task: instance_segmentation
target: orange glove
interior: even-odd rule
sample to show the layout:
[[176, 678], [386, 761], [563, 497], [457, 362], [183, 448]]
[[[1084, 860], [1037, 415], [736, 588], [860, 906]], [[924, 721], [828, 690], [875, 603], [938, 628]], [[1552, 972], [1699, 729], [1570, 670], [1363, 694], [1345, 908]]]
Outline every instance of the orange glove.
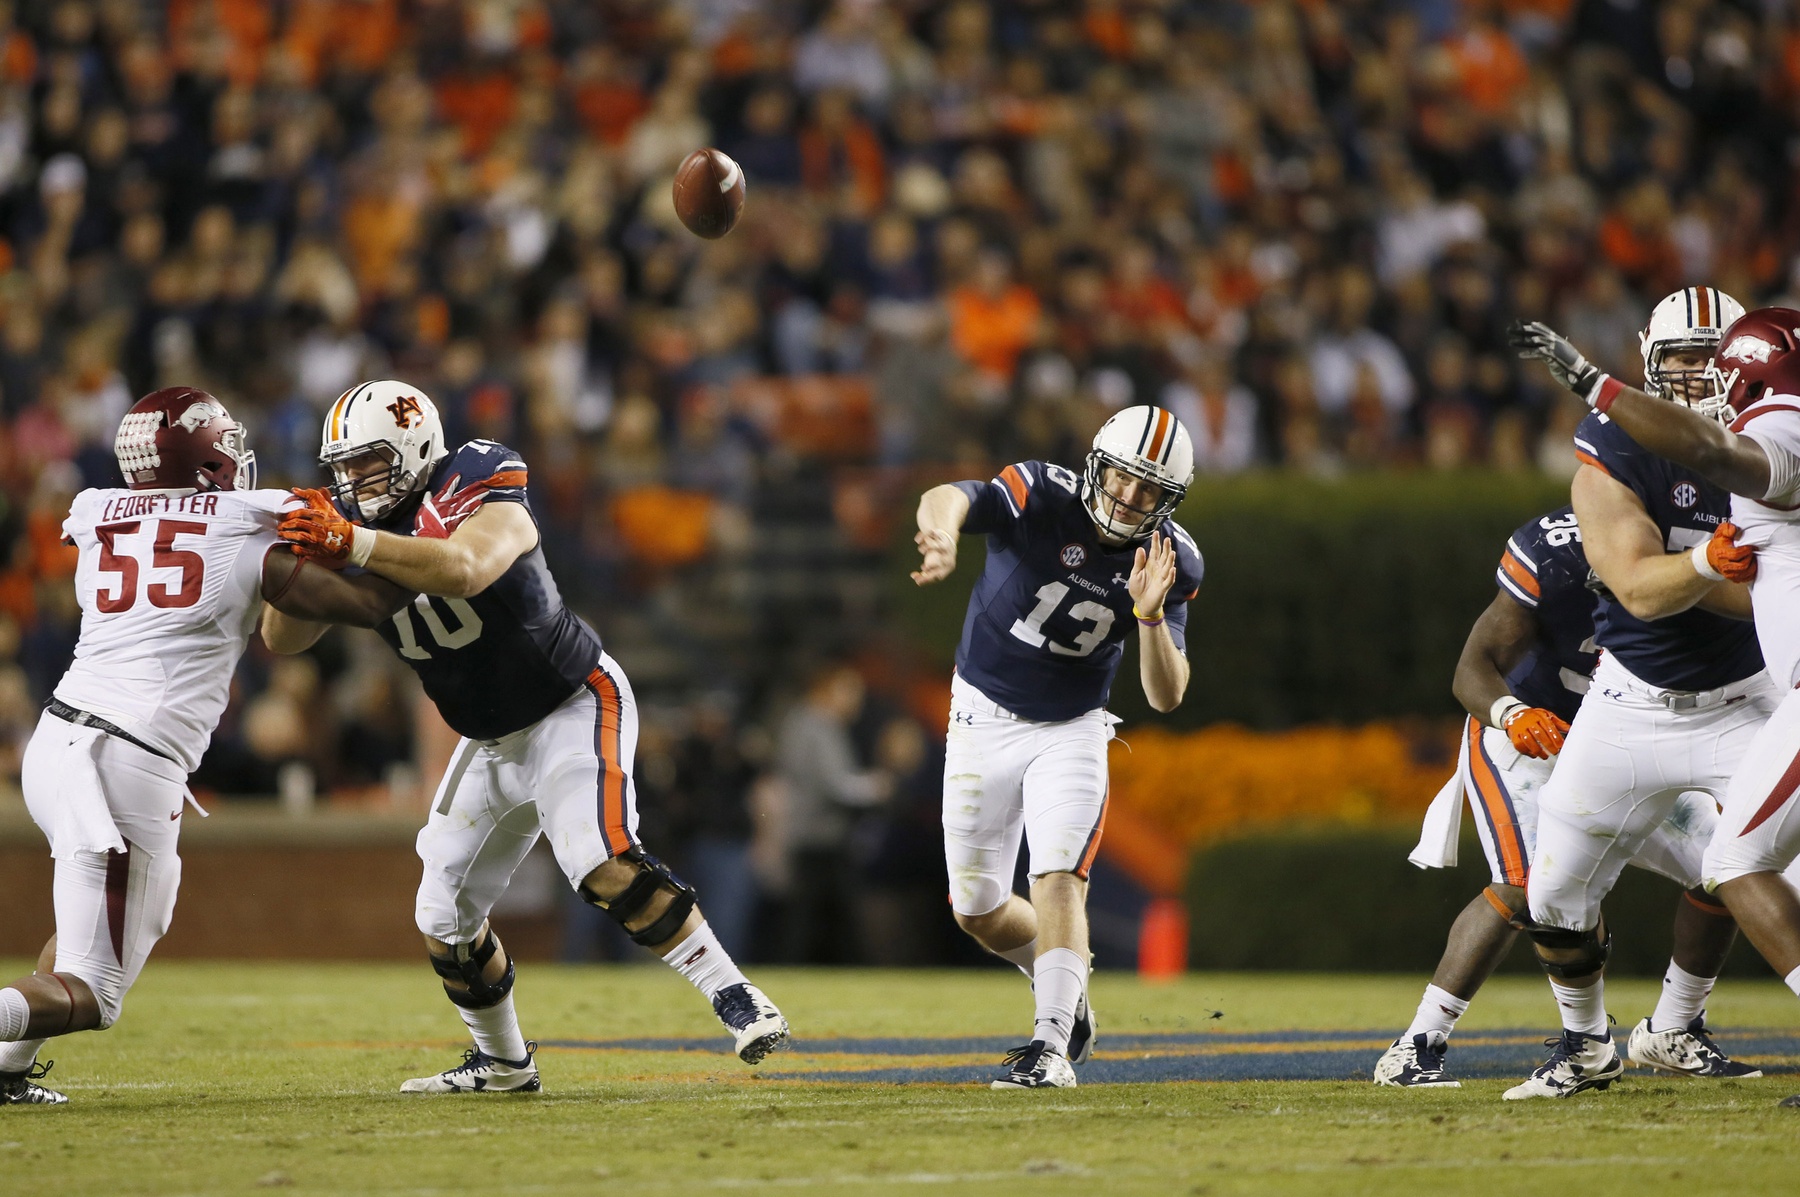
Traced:
[[277, 535], [304, 558], [332, 568], [341, 568], [347, 564], [361, 564], [367, 562], [367, 551], [361, 554], [362, 561], [353, 561], [353, 550], [357, 547], [358, 533], [372, 540], [373, 533], [357, 527], [339, 513], [322, 490], [295, 490], [295, 494], [309, 505], [286, 513], [278, 524]]
[[1546, 759], [1559, 753], [1570, 725], [1547, 709], [1521, 706], [1505, 717], [1504, 728], [1516, 750], [1524, 755], [1539, 759]]
[[[1736, 544], [1736, 538], [1742, 530], [1726, 520], [1717, 527], [1711, 539], [1693, 552], [1697, 571], [1703, 576], [1735, 583], [1747, 583], [1754, 580], [1757, 574], [1756, 551], [1753, 546]], [[1700, 568], [1702, 560], [1711, 570]]]

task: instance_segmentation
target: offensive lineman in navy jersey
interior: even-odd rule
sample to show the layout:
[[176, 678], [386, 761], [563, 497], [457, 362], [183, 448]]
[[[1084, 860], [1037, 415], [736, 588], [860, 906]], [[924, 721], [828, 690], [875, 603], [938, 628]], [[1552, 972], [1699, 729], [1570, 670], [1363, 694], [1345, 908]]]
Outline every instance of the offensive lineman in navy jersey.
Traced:
[[[1141, 405], [1118, 412], [1098, 431], [1081, 477], [1060, 466], [1036, 461], [1010, 465], [989, 483], [969, 481], [935, 487], [919, 501], [917, 541], [924, 559], [912, 578], [924, 586], [953, 572], [959, 533], [988, 533], [987, 563], [971, 597], [956, 661], [945, 773], [944, 826], [952, 904], [958, 923], [984, 947], [1019, 967], [1032, 981], [1036, 1006], [1033, 1039], [1008, 1055], [995, 1089], [1071, 1087], [1092, 1046], [1096, 1026], [1086, 996], [1089, 963], [1085, 883], [1102, 834], [1107, 794], [1106, 748], [1115, 721], [1104, 709], [1128, 633], [1136, 621], [1144, 694], [1158, 711], [1174, 710], [1185, 693], [1189, 672], [1185, 652], [1186, 609], [1202, 578], [1203, 562], [1190, 536], [1171, 519], [1192, 478], [1189, 434], [1167, 410]], [[1010, 891], [1022, 835], [1030, 851], [1031, 900]]]
[[[1600, 907], [1623, 867], [1690, 789], [1719, 798], [1780, 696], [1766, 674], [1743, 587], [1715, 588], [1723, 572], [1705, 566], [1729, 521], [1730, 496], [1697, 472], [1652, 455], [1602, 413], [1585, 418], [1574, 436], [1579, 465], [1571, 492], [1591, 565], [1605, 589], [1596, 617], [1596, 638], [1603, 655], [1556, 768], [1541, 795], [1537, 854], [1528, 882], [1532, 939], [1562, 1010], [1563, 1033], [1545, 1063], [1506, 1098], [1562, 1097], [1611, 1084], [1623, 1068], [1608, 1028], [1602, 980], [1608, 942]], [[1641, 338], [1647, 392], [1701, 411], [1711, 400], [1707, 375], [1724, 329], [1742, 314], [1741, 304], [1712, 288], [1685, 288], [1659, 302]], [[1714, 977], [1671, 966], [1663, 985], [1679, 1015], [1647, 1018], [1632, 1030], [1627, 1050], [1635, 1062], [1700, 1075], [1716, 1075], [1704, 1041], [1703, 1006]], [[1693, 898], [1722, 919], [1730, 913], [1707, 898]], [[1691, 889], [1703, 880], [1699, 868], [1680, 880]]]
[[[1536, 850], [1539, 793], [1547, 783], [1598, 660], [1594, 639], [1596, 594], [1576, 515], [1568, 505], [1522, 525], [1508, 541], [1495, 574], [1499, 592], [1468, 633], [1452, 689], [1467, 712], [1456, 774], [1433, 802], [1411, 862], [1421, 867], [1449, 867], [1456, 863], [1461, 811], [1466, 798], [1490, 867], [1492, 883], [1459, 914], [1447, 946], [1407, 1030], [1386, 1051], [1373, 1069], [1376, 1084], [1397, 1087], [1461, 1087], [1444, 1063], [1449, 1037], [1479, 988], [1510, 950], [1527, 910], [1526, 879]], [[1630, 862], [1682, 882], [1718, 818], [1708, 795], [1686, 792]], [[1676, 907], [1672, 967], [1713, 977], [1735, 937], [1736, 924], [1684, 899]], [[1702, 1030], [1691, 1031], [1694, 1060], [1702, 1075], [1755, 1075], [1754, 1070], [1726, 1059]], [[1678, 1008], [1681, 994], [1667, 987], [1651, 1022], [1684, 1026], [1695, 1017]]]
[[[633, 767], [638, 713], [629, 683], [591, 628], [566, 608], [546, 565], [526, 493], [527, 467], [510, 448], [478, 440], [449, 453], [435, 407], [423, 393], [399, 381], [364, 383], [341, 396], [326, 415], [321, 460], [335, 475], [331, 491], [297, 491], [310, 505], [285, 517], [278, 534], [311, 560], [358, 567], [420, 593], [379, 632], [414, 669], [447, 722], [462, 736], [417, 842], [424, 869], [415, 915], [435, 969], [475, 1040], [460, 1066], [403, 1084], [403, 1093], [534, 1092], [541, 1088], [533, 1044], [523, 1040], [511, 996], [516, 971], [486, 919], [537, 836], [544, 834], [571, 885], [697, 987], [710, 1001], [745, 1063], [756, 1064], [788, 1038], [786, 1019], [730, 960], [697, 907], [695, 891], [639, 845]], [[302, 652], [325, 628], [266, 608], [262, 635], [275, 652]]]

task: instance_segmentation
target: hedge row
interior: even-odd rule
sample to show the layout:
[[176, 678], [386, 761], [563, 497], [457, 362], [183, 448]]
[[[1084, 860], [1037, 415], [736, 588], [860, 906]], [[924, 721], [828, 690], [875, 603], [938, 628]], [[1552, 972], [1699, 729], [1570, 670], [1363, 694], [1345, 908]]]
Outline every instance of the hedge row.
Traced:
[[[1454, 715], [1450, 678], [1469, 625], [1494, 595], [1493, 571], [1507, 535], [1525, 520], [1567, 502], [1567, 485], [1537, 476], [1420, 473], [1354, 476], [1332, 481], [1269, 473], [1197, 482], [1178, 515], [1206, 557], [1207, 576], [1189, 617], [1189, 655], [1194, 671], [1186, 703], [1163, 722], [1176, 728], [1229, 720], [1269, 729], [1319, 721], [1358, 722], [1379, 718]], [[923, 653], [949, 667], [968, 594], [984, 557], [977, 539], [968, 539], [954, 579], [931, 589], [897, 584], [892, 597], [901, 626]], [[1129, 721], [1153, 717], [1136, 682], [1135, 653], [1130, 648], [1112, 708]], [[910, 520], [896, 558], [913, 561]]]
[[[1193, 859], [1186, 896], [1191, 927], [1190, 968], [1227, 970], [1404, 971], [1427, 979], [1442, 953], [1452, 920], [1489, 881], [1483, 853], [1472, 832], [1466, 834], [1456, 869], [1420, 870], [1406, 861], [1416, 835], [1411, 828], [1358, 831], [1336, 829], [1288, 832], [1231, 841], [1200, 851]], [[1628, 867], [1604, 906], [1615, 939], [1609, 971], [1616, 975], [1661, 976], [1669, 960], [1672, 921], [1681, 892], [1674, 882]], [[1741, 937], [1727, 966], [1728, 974], [1768, 976], [1769, 969]], [[1503, 968], [1507, 971], [1536, 971], [1523, 936]]]

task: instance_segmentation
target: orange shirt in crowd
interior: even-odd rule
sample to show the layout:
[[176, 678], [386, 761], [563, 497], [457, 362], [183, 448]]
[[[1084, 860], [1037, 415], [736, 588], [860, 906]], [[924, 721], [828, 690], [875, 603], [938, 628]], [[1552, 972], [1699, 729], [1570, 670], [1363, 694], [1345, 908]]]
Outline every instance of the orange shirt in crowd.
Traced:
[[1633, 282], [1642, 285], [1654, 283], [1657, 288], [1667, 290], [1667, 281], [1681, 274], [1677, 250], [1665, 235], [1640, 233], [1622, 214], [1614, 212], [1603, 220], [1598, 233], [1599, 246], [1608, 260]]
[[1523, 56], [1511, 39], [1501, 30], [1489, 24], [1477, 24], [1449, 45], [1450, 52], [1459, 70], [1462, 91], [1472, 106], [1485, 115], [1497, 116], [1509, 110], [1529, 79], [1529, 69]]
[[949, 298], [952, 343], [962, 357], [987, 374], [1010, 379], [1019, 355], [1032, 339], [1042, 308], [1035, 294], [1025, 285], [1013, 285], [996, 298], [972, 287], [960, 287]]
[[848, 182], [859, 210], [870, 215], [879, 211], [885, 191], [885, 157], [878, 135], [864, 122], [857, 120], [848, 125], [837, 139], [815, 127], [806, 128], [799, 136], [802, 179], [807, 190], [817, 194], [830, 194]]

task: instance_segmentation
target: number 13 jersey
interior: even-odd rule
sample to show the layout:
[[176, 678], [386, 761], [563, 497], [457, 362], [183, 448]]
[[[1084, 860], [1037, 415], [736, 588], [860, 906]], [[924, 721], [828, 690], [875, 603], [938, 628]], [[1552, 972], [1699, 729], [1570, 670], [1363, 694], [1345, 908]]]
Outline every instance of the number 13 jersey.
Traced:
[[[494, 583], [467, 599], [420, 596], [375, 629], [414, 670], [444, 719], [459, 735], [476, 740], [494, 740], [539, 722], [579, 688], [600, 663], [601, 643], [596, 632], [566, 607], [539, 544], [518, 558]], [[494, 442], [477, 440], [464, 445], [434, 466], [421, 500], [405, 504], [374, 527], [399, 535], [444, 538], [487, 502], [511, 502], [530, 508], [526, 495], [527, 469], [515, 451]]]
[[[1136, 548], [1105, 545], [1079, 499], [1077, 476], [1062, 466], [1029, 460], [1009, 466], [990, 482], [966, 481], [955, 483], [971, 500], [963, 532], [988, 535], [986, 564], [972, 594], [956, 656], [957, 673], [992, 701], [1024, 719], [1064, 722], [1106, 705], [1127, 634], [1136, 627], [1128, 585]], [[1203, 573], [1202, 557], [1188, 533], [1170, 520], [1163, 525], [1176, 550], [1176, 577], [1165, 603], [1166, 624], [1177, 648], [1185, 652], [1187, 605], [1197, 592]]]
[[83, 618], [73, 663], [54, 691], [61, 702], [102, 717], [192, 772], [198, 763], [226, 706], [234, 670], [260, 615], [262, 569], [281, 511], [298, 503], [289, 492], [276, 490], [226, 491], [108, 489], [81, 491], [63, 525], [64, 538], [79, 550], [75, 587]]

